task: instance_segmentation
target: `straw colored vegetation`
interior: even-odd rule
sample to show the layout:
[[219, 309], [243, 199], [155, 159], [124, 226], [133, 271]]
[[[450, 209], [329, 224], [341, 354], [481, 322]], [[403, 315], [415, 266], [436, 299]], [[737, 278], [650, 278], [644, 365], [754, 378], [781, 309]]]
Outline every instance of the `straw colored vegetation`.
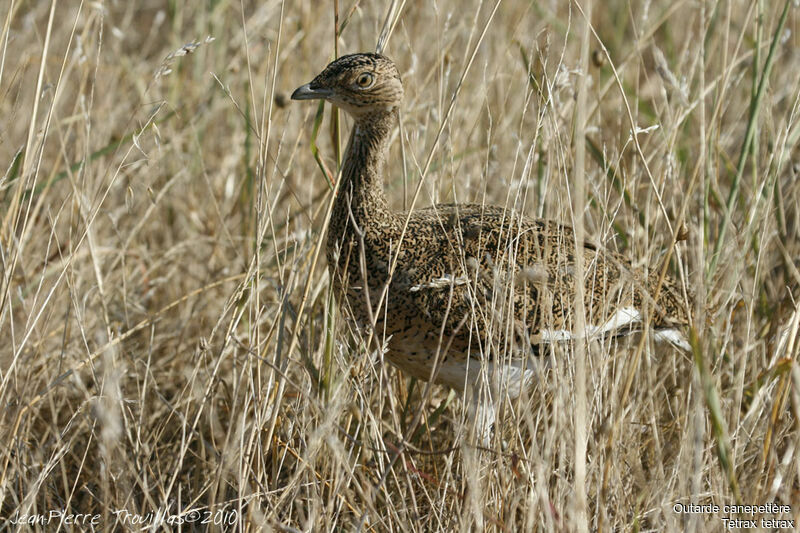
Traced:
[[[7, 0], [0, 13], [0, 531], [26, 515], [36, 529], [53, 529], [65, 515], [89, 514], [97, 530], [131, 529], [133, 517], [154, 518], [212, 521], [182, 526], [300, 531], [599, 530], [722, 530], [724, 519], [800, 519], [800, 461], [798, 457], [800, 314], [800, 13], [793, 2], [596, 1], [586, 28], [587, 2], [412, 2], [387, 19], [385, 3], [348, 1], [314, 2], [34, 2]], [[488, 446], [484, 446], [462, 394], [412, 379], [389, 366], [367, 332], [356, 331], [335, 300], [325, 258], [324, 226], [350, 123], [328, 106], [289, 101], [290, 92], [316, 75], [336, 54], [369, 50], [393, 27], [384, 52], [398, 64], [405, 92], [399, 127], [392, 134], [384, 188], [393, 210], [455, 202], [493, 205], [570, 224], [649, 274], [656, 268], [694, 294], [687, 336], [692, 353], [656, 345], [650, 335], [556, 346], [538, 384], [502, 407]], [[776, 513], [726, 513], [723, 505], [772, 503], [791, 506]], [[720, 511], [689, 512], [691, 505], [718, 505]]]

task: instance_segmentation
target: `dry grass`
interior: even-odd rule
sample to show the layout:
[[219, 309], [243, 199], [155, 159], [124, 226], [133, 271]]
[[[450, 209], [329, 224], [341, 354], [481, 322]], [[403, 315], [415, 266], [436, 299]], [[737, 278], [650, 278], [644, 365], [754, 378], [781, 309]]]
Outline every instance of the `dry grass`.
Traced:
[[[478, 448], [460, 397], [438, 387], [421, 399], [421, 386], [383, 365], [334, 308], [323, 258], [313, 263], [331, 192], [309, 149], [315, 107], [287, 101], [289, 92], [319, 71], [335, 53], [333, 5], [317, 9], [314, 2], [159, 2], [58, 2], [5, 2], [0, 47], [0, 437], [0, 530], [15, 530], [9, 519], [58, 511], [99, 514], [97, 530], [133, 528], [126, 514], [164, 513], [194, 519], [190, 511], [210, 511], [242, 528], [295, 531], [572, 530], [581, 526], [580, 502], [585, 493], [590, 530], [721, 530], [726, 513], [678, 514], [674, 504], [784, 503], [793, 509], [775, 516], [800, 519], [800, 462], [798, 452], [800, 192], [797, 143], [800, 136], [800, 14], [791, 2], [595, 2], [589, 64], [580, 60], [583, 18], [575, 3], [506, 1], [495, 12], [435, 148], [434, 139], [493, 6], [454, 0], [408, 3], [385, 51], [398, 62], [407, 89], [401, 127], [393, 144], [387, 191], [396, 209], [410, 204], [427, 158], [432, 156], [417, 205], [454, 200], [514, 206], [528, 214], [573, 222], [576, 116], [585, 115], [585, 234], [652, 268], [669, 255], [669, 270], [697, 293], [694, 358], [637, 346], [591, 346], [586, 356], [586, 396], [575, 382], [573, 354], [565, 352], [531, 396], [507, 407], [500, 431], [507, 447]], [[387, 6], [341, 1], [339, 53], [374, 49]], [[337, 168], [328, 107], [317, 138], [323, 162]], [[578, 80], [586, 75], [585, 109], [576, 109]], [[573, 416], [577, 393], [586, 404], [586, 417]], [[412, 434], [408, 428], [419, 409], [424, 423]], [[678, 232], [689, 237], [672, 247]]]

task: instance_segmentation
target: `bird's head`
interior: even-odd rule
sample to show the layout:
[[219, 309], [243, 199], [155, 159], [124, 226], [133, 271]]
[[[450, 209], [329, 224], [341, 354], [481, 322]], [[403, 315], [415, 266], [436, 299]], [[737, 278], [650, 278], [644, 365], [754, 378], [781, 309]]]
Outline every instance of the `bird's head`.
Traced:
[[385, 56], [373, 53], [358, 53], [340, 57], [331, 63], [310, 82], [296, 89], [290, 97], [294, 100], [323, 99], [337, 106], [357, 118], [379, 112], [388, 112], [397, 108], [402, 101], [403, 89], [399, 73], [393, 62]]

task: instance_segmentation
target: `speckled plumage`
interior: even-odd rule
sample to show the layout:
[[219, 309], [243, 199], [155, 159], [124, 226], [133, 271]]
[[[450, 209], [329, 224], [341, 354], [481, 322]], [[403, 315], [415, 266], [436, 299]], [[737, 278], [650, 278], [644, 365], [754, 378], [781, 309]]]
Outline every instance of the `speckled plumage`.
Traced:
[[[337, 297], [361, 329], [374, 328], [377, 337], [387, 339], [387, 360], [411, 375], [462, 390], [476, 383], [481, 362], [492, 368], [502, 368], [510, 381], [509, 392], [514, 397], [529, 379], [527, 363], [548, 343], [585, 335], [595, 337], [621, 335], [640, 328], [646, 314], [654, 328], [671, 330], [688, 322], [679, 285], [667, 277], [656, 299], [651, 298], [658, 278], [655, 274], [647, 278], [617, 254], [588, 243], [580, 247], [584, 260], [587, 329], [581, 334], [573, 331], [575, 241], [572, 229], [555, 222], [522, 217], [502, 208], [476, 205], [440, 205], [411, 212], [383, 308], [377, 309], [408, 214], [390, 210], [382, 189], [385, 155], [403, 93], [399, 72], [389, 59], [376, 54], [353, 54], [334, 61], [310, 83], [294, 91], [293, 99], [325, 98], [353, 116], [355, 121], [328, 230], [327, 257]], [[438, 358], [439, 365], [432, 374], [433, 364]]]

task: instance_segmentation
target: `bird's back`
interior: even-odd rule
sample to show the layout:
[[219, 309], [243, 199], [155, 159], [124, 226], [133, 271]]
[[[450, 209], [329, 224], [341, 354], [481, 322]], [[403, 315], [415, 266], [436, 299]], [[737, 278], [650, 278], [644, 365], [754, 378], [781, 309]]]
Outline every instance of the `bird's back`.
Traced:
[[[645, 276], [617, 254], [588, 243], [576, 249], [573, 229], [554, 222], [518, 216], [501, 208], [476, 205], [441, 205], [407, 213], [395, 213], [393, 221], [376, 232], [367, 227], [358, 236], [353, 232], [341, 239], [349, 253], [340, 255], [334, 281], [360, 327], [370, 327], [374, 320], [376, 337], [388, 339], [388, 359], [415, 377], [430, 379], [432, 362], [438, 359], [441, 367], [435, 380], [462, 390], [465, 379], [457, 369], [483, 360], [522, 359], [538, 354], [541, 346], [585, 335], [593, 338], [625, 334], [640, 329], [649, 315], [652, 328], [672, 328], [687, 323], [677, 284], [667, 277], [655, 298], [658, 273]], [[583, 253], [585, 278], [586, 327], [583, 333], [574, 330], [575, 253], [579, 250]], [[406, 217], [408, 223], [382, 310], [376, 307], [386, 281]], [[370, 303], [365, 299], [364, 286], [370, 287]], [[363, 240], [365, 253], [362, 259], [358, 251]], [[335, 279], [341, 271], [345, 276]]]

